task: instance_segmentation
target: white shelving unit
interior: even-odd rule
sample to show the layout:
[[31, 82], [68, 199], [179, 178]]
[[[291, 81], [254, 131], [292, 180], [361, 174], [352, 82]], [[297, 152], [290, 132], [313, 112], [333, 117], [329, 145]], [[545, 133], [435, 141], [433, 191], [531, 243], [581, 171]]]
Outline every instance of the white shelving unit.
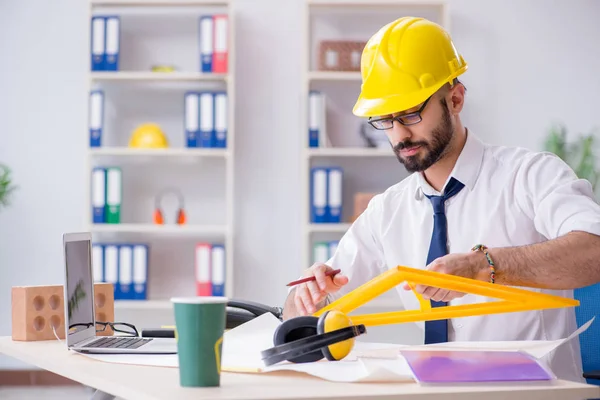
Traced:
[[[89, 60], [85, 65], [88, 71], [88, 92], [97, 88], [105, 90], [105, 108], [103, 136], [110, 135], [112, 140], [103, 140], [102, 147], [90, 147], [88, 138], [85, 142], [87, 156], [85, 197], [86, 205], [85, 226], [93, 235], [94, 242], [142, 242], [150, 244], [148, 279], [148, 300], [117, 300], [115, 306], [117, 310], [166, 310], [171, 308], [169, 297], [177, 295], [195, 295], [195, 243], [202, 242], [222, 243], [225, 247], [225, 295], [232, 298], [235, 278], [234, 261], [234, 225], [235, 71], [235, 21], [232, 2], [228, 0], [89, 0], [89, 11], [86, 36], [91, 54], [91, 18], [95, 15], [119, 15], [121, 26], [119, 71], [92, 71]], [[225, 90], [227, 94], [227, 148], [186, 148], [184, 142], [184, 94], [186, 90]], [[91, 170], [95, 165], [120, 166], [123, 172], [121, 224], [92, 224], [91, 199]], [[200, 73], [200, 57], [198, 17], [211, 14], [228, 14], [228, 73]], [[188, 221], [184, 226], [171, 223], [160, 225], [153, 224], [154, 196], [159, 189], [176, 185], [184, 195]], [[169, 147], [165, 149], [139, 149], [127, 147], [133, 127], [156, 119], [169, 140]], [[177, 65], [175, 72], [153, 72], [151, 66], [158, 64]], [[88, 116], [83, 132], [89, 139]], [[114, 122], [107, 125], [107, 118]], [[184, 184], [175, 183], [179, 178]]]
[[[389, 146], [382, 148], [367, 148], [359, 134], [360, 124], [366, 122], [352, 115], [352, 108], [359, 94], [362, 79], [359, 71], [318, 71], [319, 41], [324, 40], [339, 40], [366, 41], [383, 26], [402, 16], [421, 16], [432, 20], [449, 29], [449, 16], [446, 1], [392, 0], [306, 0], [304, 20], [305, 34], [304, 56], [303, 117], [300, 132], [302, 168], [303, 202], [302, 212], [303, 226], [303, 248], [302, 261], [303, 269], [313, 264], [313, 245], [317, 241], [339, 240], [351, 225], [354, 192], [381, 192], [408, 175]], [[310, 223], [310, 169], [316, 166], [341, 166], [343, 170], [343, 220], [340, 224]], [[332, 146], [311, 148], [308, 143], [308, 123], [309, 117], [308, 98], [310, 90], [318, 90], [325, 94], [326, 104], [327, 133]], [[365, 308], [398, 308], [398, 302], [395, 293], [391, 292], [368, 303]]]
[[91, 80], [95, 82], [112, 81], [164, 81], [181, 82], [214, 81], [228, 81], [228, 74], [193, 72], [165, 72], [139, 71], [127, 71], [105, 72], [95, 71], [91, 73]]

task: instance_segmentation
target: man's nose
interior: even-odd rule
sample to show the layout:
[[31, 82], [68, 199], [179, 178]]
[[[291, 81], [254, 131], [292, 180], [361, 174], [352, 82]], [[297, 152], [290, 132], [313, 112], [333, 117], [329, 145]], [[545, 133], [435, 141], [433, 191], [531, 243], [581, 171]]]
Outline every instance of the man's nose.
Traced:
[[406, 127], [394, 119], [392, 128], [388, 130], [389, 139], [392, 143], [396, 143], [403, 142], [408, 139], [412, 138], [412, 132]]

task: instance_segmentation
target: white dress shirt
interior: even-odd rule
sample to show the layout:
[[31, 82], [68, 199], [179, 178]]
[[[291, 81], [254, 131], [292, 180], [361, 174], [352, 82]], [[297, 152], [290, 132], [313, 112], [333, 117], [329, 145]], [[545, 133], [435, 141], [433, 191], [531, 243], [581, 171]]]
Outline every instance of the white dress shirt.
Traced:
[[[469, 131], [466, 143], [451, 174], [466, 186], [457, 194], [445, 202], [448, 225], [448, 253], [468, 253], [474, 245], [480, 243], [492, 248], [532, 244], [558, 237], [574, 230], [585, 231], [600, 235], [600, 207], [596, 202], [589, 182], [577, 178], [572, 170], [556, 156], [550, 153], [530, 151], [526, 149], [494, 146], [483, 143]], [[349, 283], [329, 298], [336, 299], [388, 269], [401, 265], [421, 269], [425, 268], [433, 227], [433, 212], [431, 202], [424, 194], [439, 194], [426, 182], [421, 173], [414, 173], [372, 199], [367, 208], [353, 224], [341, 239], [335, 253], [327, 263], [349, 277]], [[577, 329], [573, 307], [555, 309], [457, 318], [448, 321], [448, 341], [554, 340], [564, 338]], [[579, 342], [576, 338], [562, 345], [543, 360], [559, 378], [583, 382]], [[413, 291], [405, 291], [400, 284], [395, 288], [404, 309], [418, 309], [419, 305]], [[449, 303], [453, 305], [495, 301], [496, 299], [468, 294]], [[525, 288], [534, 291], [572, 298], [573, 290], [546, 290]]]

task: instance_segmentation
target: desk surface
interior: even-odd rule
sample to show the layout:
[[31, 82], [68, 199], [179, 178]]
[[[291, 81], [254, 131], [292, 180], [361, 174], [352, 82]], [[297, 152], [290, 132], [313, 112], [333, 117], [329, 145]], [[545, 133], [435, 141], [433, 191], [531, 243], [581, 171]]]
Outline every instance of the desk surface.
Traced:
[[107, 363], [95, 360], [66, 350], [65, 345], [57, 341], [25, 342], [12, 341], [11, 337], [0, 337], [0, 352], [20, 360], [121, 398], [131, 400], [241, 399], [304, 399], [308, 398], [347, 399], [387, 399], [400, 397], [404, 399], [440, 399], [442, 394], [444, 400], [465, 399], [497, 399], [526, 400], [579, 399], [600, 398], [600, 387], [565, 381], [556, 381], [552, 383], [497, 384], [481, 386], [421, 386], [415, 383], [336, 383], [293, 372], [283, 372], [264, 374], [223, 373], [220, 388], [183, 388], [179, 386], [178, 369]]

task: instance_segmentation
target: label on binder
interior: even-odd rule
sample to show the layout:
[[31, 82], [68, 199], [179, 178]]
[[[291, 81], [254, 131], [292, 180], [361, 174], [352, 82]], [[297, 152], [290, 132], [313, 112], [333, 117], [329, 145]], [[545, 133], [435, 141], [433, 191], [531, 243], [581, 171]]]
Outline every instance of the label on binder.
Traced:
[[107, 169], [106, 190], [107, 190], [106, 205], [106, 222], [111, 223], [120, 223], [120, 214], [122, 197], [121, 194], [122, 189], [121, 176], [121, 169], [117, 167], [111, 167]]
[[185, 96], [185, 123], [186, 143], [187, 147], [193, 148], [198, 147], [199, 133], [199, 100], [198, 93], [189, 92]]
[[94, 168], [92, 172], [92, 186], [91, 190], [92, 214], [92, 223], [102, 223], [106, 222], [105, 208], [106, 194], [105, 190], [106, 174], [106, 170], [103, 168]]
[[213, 40], [214, 42], [213, 35], [214, 25], [212, 16], [202, 16], [199, 23], [200, 25], [200, 36], [199, 40], [200, 44], [200, 58], [201, 72], [212, 72], [213, 56], [214, 49]]
[[99, 282], [103, 282], [104, 276], [104, 250], [103, 245], [99, 244], [93, 244], [92, 249], [92, 266], [93, 280], [95, 283]]
[[219, 92], [215, 94], [215, 140], [214, 147], [219, 148], [225, 148], [227, 141], [227, 94], [223, 92]]
[[213, 93], [209, 92], [202, 92], [200, 95], [200, 140], [199, 147], [213, 147], [214, 127], [214, 106]]
[[195, 265], [196, 269], [196, 291], [198, 296], [212, 296], [211, 269], [211, 244], [200, 243], [196, 247]]
[[311, 193], [311, 206], [312, 222], [317, 223], [322, 223], [327, 222], [326, 214], [327, 200], [327, 171], [323, 168], [313, 168], [312, 172]]
[[93, 91], [90, 93], [89, 108], [89, 121], [90, 143], [90, 147], [101, 147], [101, 142], [103, 123], [103, 103], [104, 95], [102, 91]]
[[212, 267], [212, 296], [225, 296], [225, 253], [223, 245], [214, 245], [212, 249], [212, 261], [211, 259]]
[[92, 17], [91, 48], [91, 71], [101, 71], [105, 69], [105, 19], [102, 17]]
[[132, 250], [131, 246], [127, 245], [121, 245], [119, 249], [119, 293], [120, 299], [132, 299], [133, 267], [133, 257]]
[[113, 284], [114, 292], [114, 298], [118, 300], [118, 292], [117, 288], [118, 278], [118, 264], [119, 260], [118, 247], [115, 245], [106, 245], [105, 248], [105, 255], [104, 253], [105, 261], [104, 278], [105, 282]]
[[342, 205], [342, 173], [341, 169], [337, 168], [332, 168], [329, 170], [328, 185], [328, 209], [329, 213], [328, 218], [328, 222], [333, 223], [341, 223]]
[[106, 21], [106, 65], [105, 69], [109, 71], [117, 71], [119, 68], [119, 51], [120, 29], [120, 21], [118, 17], [109, 17]]
[[148, 249], [146, 245], [135, 245], [133, 252], [133, 283], [134, 289], [133, 298], [139, 300], [145, 300], [147, 297], [147, 285], [148, 263]]
[[214, 44], [213, 67], [213, 72], [218, 73], [227, 73], [228, 69], [228, 15], [214, 15]]

